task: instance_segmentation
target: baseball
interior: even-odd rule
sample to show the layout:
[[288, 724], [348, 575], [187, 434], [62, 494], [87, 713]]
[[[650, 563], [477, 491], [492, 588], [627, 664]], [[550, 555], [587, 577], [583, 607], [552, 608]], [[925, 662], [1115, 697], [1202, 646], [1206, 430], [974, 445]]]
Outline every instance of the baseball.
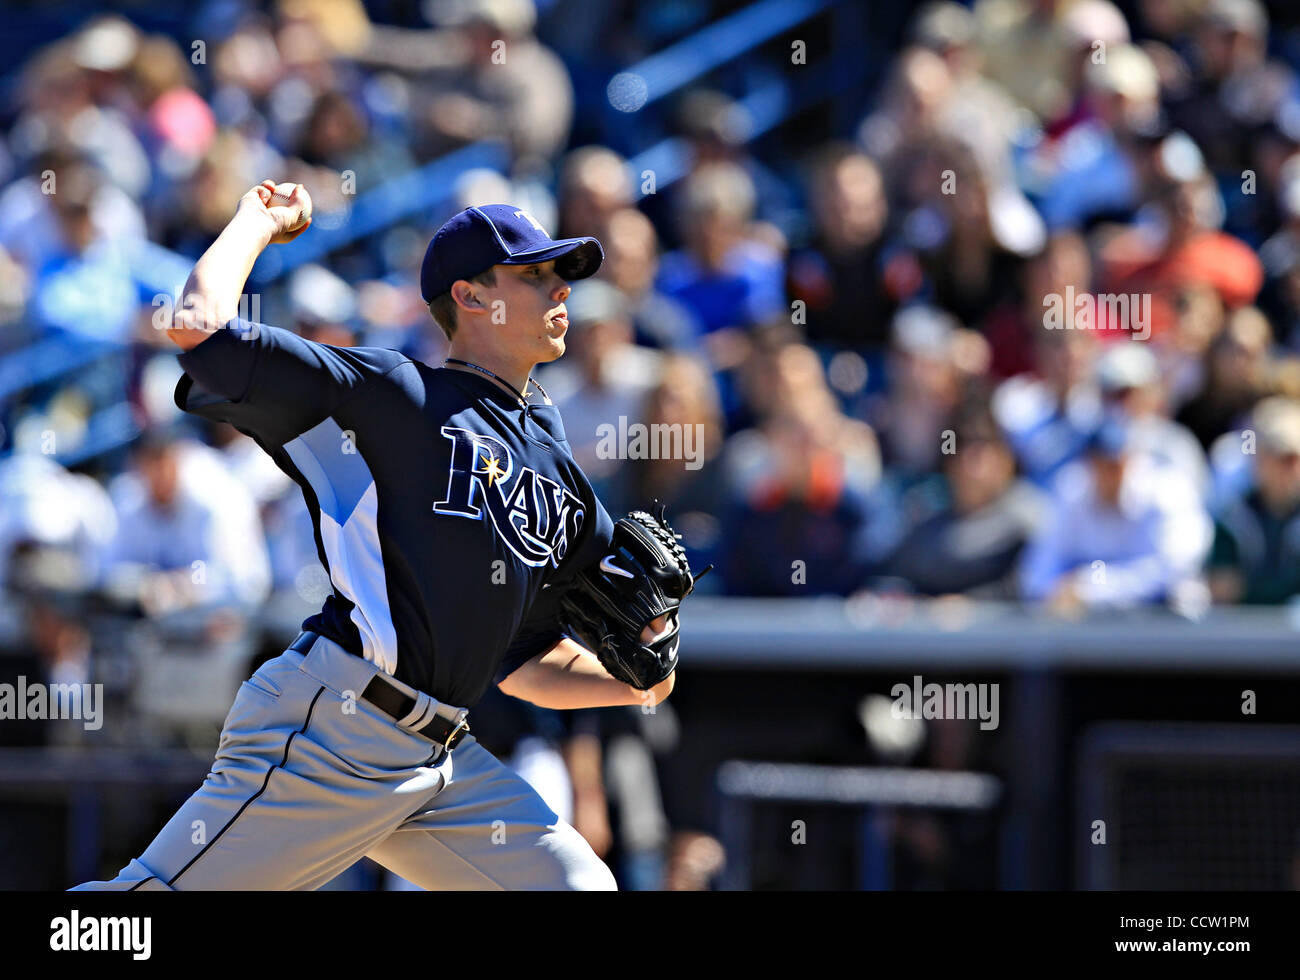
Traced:
[[[288, 182], [273, 184], [267, 180], [258, 190], [264, 189], [270, 193], [261, 195], [264, 204], [273, 214], [283, 230], [273, 241], [288, 241], [302, 232], [310, 224], [312, 215], [312, 205], [311, 198], [303, 184]], [[276, 209], [284, 209], [284, 212], [276, 213]]]

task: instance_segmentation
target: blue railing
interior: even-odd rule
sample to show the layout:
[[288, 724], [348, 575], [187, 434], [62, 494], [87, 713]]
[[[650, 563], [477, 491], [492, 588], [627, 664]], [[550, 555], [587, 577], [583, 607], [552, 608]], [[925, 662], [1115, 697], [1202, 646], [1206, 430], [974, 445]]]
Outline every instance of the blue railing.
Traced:
[[[843, 0], [814, 0], [789, 4], [761, 1], [628, 70], [638, 73], [649, 70], [655, 73], [657, 89], [651, 87], [651, 96], [657, 98], [697, 80], [718, 67], [800, 23], [839, 4]], [[748, 140], [759, 138], [802, 111], [866, 79], [872, 69], [869, 58], [859, 58], [848, 69], [827, 63], [810, 66], [798, 73], [794, 84], [786, 77], [774, 77], [737, 100], [749, 123]], [[629, 171], [633, 174], [637, 199], [642, 198], [640, 174], [648, 170], [654, 172], [656, 192], [678, 181], [690, 171], [689, 143], [679, 137], [669, 137], [629, 159]], [[686, 61], [687, 53], [699, 51], [695, 46], [704, 34], [728, 26], [727, 43], [719, 43], [693, 64]], [[761, 22], [762, 30], [749, 36], [743, 45], [733, 38], [731, 32]], [[682, 56], [656, 61], [676, 49], [682, 49]], [[766, 17], [773, 7], [780, 8], [781, 17]], [[714, 35], [720, 41], [724, 34]]]
[[646, 84], [646, 105], [650, 104], [696, 81], [718, 67], [763, 44], [807, 19], [837, 4], [842, 0], [760, 0], [755, 4], [736, 12], [626, 69], [627, 74], [640, 77]]
[[120, 349], [115, 345], [69, 336], [57, 336], [38, 340], [31, 344], [0, 359], [0, 404], [19, 392], [57, 379], [72, 370], [78, 370]]

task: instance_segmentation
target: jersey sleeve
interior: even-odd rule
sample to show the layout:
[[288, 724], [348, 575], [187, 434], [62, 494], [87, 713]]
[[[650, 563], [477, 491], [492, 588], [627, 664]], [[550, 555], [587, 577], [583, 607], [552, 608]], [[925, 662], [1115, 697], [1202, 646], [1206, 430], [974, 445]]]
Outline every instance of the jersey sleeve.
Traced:
[[561, 581], [568, 582], [584, 569], [599, 561], [608, 551], [612, 538], [614, 526], [613, 520], [599, 499], [593, 494], [589, 512], [592, 516], [592, 520], [587, 521], [579, 535], [577, 544], [573, 554], [566, 556], [561, 568]]
[[238, 319], [177, 358], [184, 372], [176, 388], [175, 402], [183, 411], [216, 421], [227, 422], [270, 445], [279, 446], [321, 422], [368, 380], [396, 366], [404, 358], [396, 352], [375, 348], [341, 348], [309, 341], [288, 330]]

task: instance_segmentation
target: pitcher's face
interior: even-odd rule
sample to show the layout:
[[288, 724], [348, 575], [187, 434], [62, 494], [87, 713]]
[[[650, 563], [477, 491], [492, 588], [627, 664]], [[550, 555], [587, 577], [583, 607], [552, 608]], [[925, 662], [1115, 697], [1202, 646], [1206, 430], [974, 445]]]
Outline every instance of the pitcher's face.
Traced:
[[533, 363], [546, 363], [558, 358], [565, 353], [565, 338], [569, 323], [564, 303], [571, 291], [570, 285], [555, 272], [555, 261], [551, 260], [531, 265], [499, 265], [494, 267], [497, 285], [480, 287], [488, 310], [493, 330], [500, 331], [511, 352]]

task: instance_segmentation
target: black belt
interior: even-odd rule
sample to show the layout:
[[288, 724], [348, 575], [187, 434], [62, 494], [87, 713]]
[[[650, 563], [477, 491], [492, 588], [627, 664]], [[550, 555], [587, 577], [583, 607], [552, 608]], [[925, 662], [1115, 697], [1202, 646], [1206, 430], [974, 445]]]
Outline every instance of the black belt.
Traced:
[[[417, 701], [398, 688], [381, 671], [371, 678], [361, 696], [366, 700], [397, 721], [408, 716], [416, 707]], [[431, 720], [421, 727], [413, 730], [442, 746], [449, 753], [471, 731], [463, 714], [457, 721], [435, 714]], [[309, 631], [303, 631], [287, 649], [306, 655], [320, 635]]]

